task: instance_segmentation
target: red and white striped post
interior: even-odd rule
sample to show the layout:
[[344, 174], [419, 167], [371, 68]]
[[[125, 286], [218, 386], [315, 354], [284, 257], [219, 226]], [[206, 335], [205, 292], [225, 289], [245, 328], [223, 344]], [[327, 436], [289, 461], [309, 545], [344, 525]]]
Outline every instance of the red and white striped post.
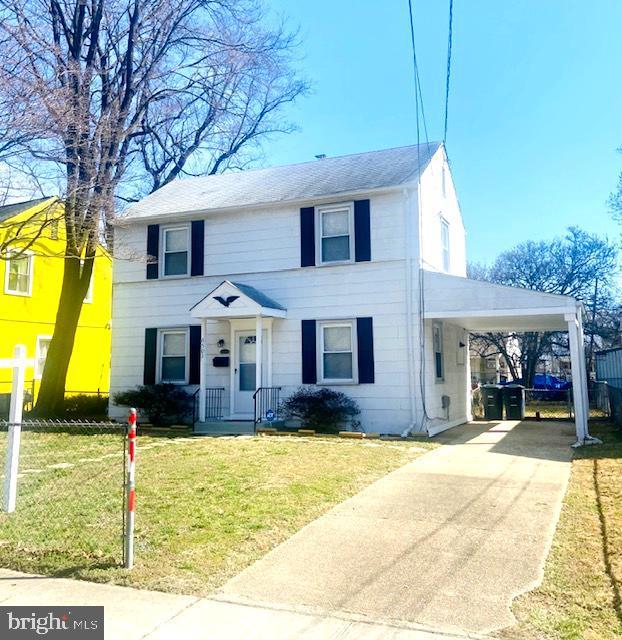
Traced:
[[134, 562], [134, 523], [135, 501], [135, 472], [136, 444], [137, 438], [136, 429], [137, 413], [135, 408], [129, 409], [128, 422], [128, 465], [126, 487], [127, 502], [126, 509], [125, 550], [125, 568], [132, 569]]

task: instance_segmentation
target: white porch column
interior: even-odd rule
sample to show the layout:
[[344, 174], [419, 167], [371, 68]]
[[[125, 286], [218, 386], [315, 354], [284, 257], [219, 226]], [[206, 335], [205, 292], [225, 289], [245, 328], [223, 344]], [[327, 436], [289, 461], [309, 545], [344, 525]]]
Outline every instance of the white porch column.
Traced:
[[206, 418], [206, 389], [207, 369], [208, 359], [207, 336], [207, 319], [201, 319], [201, 336], [200, 359], [199, 412], [199, 422], [205, 422]]
[[472, 409], [472, 387], [470, 357], [470, 334], [465, 330], [463, 330], [463, 341], [466, 345], [464, 348], [465, 366], [466, 388], [465, 390], [466, 394], [466, 400], [465, 415], [469, 420], [473, 420]]
[[262, 385], [262, 351], [263, 329], [263, 316], [256, 316], [256, 385], [256, 389], [259, 389]]
[[566, 314], [565, 318], [568, 324], [569, 343], [571, 356], [572, 388], [573, 388], [575, 419], [577, 441], [574, 446], [580, 446], [586, 443], [589, 439], [587, 420], [589, 410], [586, 377], [586, 373], [584, 368], [583, 339], [581, 323], [578, 314], [580, 312], [573, 314]]

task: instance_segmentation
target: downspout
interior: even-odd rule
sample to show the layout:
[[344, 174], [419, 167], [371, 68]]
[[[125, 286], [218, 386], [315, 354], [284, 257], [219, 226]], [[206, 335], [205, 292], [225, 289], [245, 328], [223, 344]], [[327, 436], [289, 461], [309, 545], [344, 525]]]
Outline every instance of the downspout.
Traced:
[[[407, 350], [408, 356], [407, 360], [409, 391], [410, 425], [401, 433], [402, 437], [407, 437], [416, 427], [415, 378], [414, 345], [413, 329], [414, 325], [413, 300], [413, 231], [411, 207], [412, 203], [411, 189], [403, 189], [404, 201], [404, 234], [405, 242], [404, 246], [405, 256], [405, 286]], [[419, 238], [417, 233], [415, 243], [418, 265], [419, 249]]]

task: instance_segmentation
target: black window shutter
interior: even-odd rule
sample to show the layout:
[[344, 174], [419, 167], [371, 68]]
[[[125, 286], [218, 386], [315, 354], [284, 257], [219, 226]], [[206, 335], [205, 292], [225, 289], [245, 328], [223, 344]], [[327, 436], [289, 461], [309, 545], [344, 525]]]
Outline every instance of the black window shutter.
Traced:
[[144, 376], [143, 383], [146, 385], [151, 385], [156, 383], [156, 369], [157, 347], [157, 328], [146, 328], [145, 331], [144, 367]]
[[301, 266], [315, 266], [315, 212], [314, 207], [306, 207], [300, 209], [300, 222], [301, 244]]
[[371, 261], [370, 199], [360, 200], [354, 202], [354, 224], [355, 246], [355, 262], [367, 261]]
[[317, 380], [316, 347], [316, 320], [302, 320], [302, 384], [315, 384]]
[[190, 333], [189, 336], [189, 384], [200, 384], [200, 365], [201, 343], [201, 327], [194, 325], [189, 328]]
[[374, 368], [373, 326], [373, 319], [370, 317], [357, 318], [358, 379], [360, 384], [369, 383], [374, 383], [375, 379]]
[[159, 242], [159, 224], [148, 225], [147, 232], [147, 258], [153, 261], [148, 262], [146, 269], [146, 279], [158, 279]]
[[191, 276], [200, 276], [204, 275], [204, 220], [198, 220], [191, 223]]

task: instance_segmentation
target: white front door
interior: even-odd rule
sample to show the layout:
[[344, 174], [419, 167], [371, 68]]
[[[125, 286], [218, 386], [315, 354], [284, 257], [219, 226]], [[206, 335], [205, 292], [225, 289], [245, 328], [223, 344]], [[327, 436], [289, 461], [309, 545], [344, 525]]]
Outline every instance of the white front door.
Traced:
[[[234, 375], [233, 413], [235, 416], [252, 418], [254, 409], [253, 396], [256, 389], [256, 332], [252, 330], [235, 332]], [[266, 366], [267, 340], [267, 331], [264, 329], [262, 344], [262, 385], [266, 384], [267, 375]]]

